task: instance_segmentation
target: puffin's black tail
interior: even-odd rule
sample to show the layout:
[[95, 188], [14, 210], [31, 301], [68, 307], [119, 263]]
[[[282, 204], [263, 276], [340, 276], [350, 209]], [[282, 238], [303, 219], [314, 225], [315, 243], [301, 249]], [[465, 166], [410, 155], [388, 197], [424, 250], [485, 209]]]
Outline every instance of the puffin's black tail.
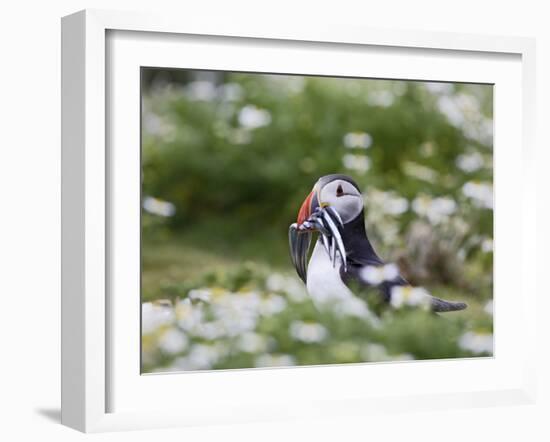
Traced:
[[443, 312], [458, 311], [463, 310], [467, 308], [467, 304], [463, 302], [448, 301], [435, 297], [431, 296], [431, 307], [434, 312]]

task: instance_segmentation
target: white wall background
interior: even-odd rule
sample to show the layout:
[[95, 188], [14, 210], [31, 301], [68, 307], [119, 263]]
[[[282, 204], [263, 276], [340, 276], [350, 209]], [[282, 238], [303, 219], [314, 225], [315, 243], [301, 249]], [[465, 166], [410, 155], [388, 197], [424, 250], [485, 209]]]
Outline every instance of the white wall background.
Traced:
[[[548, 108], [550, 69], [550, 13], [546, 11], [544, 1], [528, 0], [509, 2], [470, 0], [447, 2], [434, 0], [336, 1], [331, 2], [288, 0], [266, 2], [238, 0], [154, 1], [132, 0], [57, 0], [51, 1], [13, 0], [0, 7], [0, 234], [0, 439], [7, 441], [43, 439], [61, 441], [83, 440], [86, 436], [59, 425], [60, 305], [60, 17], [83, 8], [168, 11], [177, 14], [221, 15], [228, 20], [263, 20], [350, 24], [378, 27], [533, 36], [537, 38], [538, 109], [539, 191], [544, 200], [550, 187], [550, 175], [547, 171], [549, 140], [547, 126], [550, 116]], [[545, 319], [550, 304], [546, 287], [540, 283], [539, 323], [540, 373], [539, 403], [533, 406], [430, 412], [369, 416], [361, 422], [345, 419], [326, 421], [170, 430], [94, 435], [94, 440], [108, 441], [164, 439], [169, 440], [341, 440], [345, 439], [454, 441], [475, 440], [550, 440], [550, 431], [546, 422], [550, 414], [550, 352], [546, 337], [550, 335], [550, 327]], [[548, 235], [543, 226], [550, 225], [546, 203], [539, 211], [539, 256], [532, 259], [542, 277], [547, 258]]]

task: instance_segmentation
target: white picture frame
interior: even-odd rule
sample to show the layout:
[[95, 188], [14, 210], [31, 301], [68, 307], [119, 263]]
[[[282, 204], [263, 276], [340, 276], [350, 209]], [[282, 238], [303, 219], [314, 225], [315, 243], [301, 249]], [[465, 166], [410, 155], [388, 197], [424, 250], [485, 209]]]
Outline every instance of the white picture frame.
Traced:
[[[85, 432], [239, 422], [320, 416], [363, 416], [375, 410], [392, 412], [409, 409], [450, 408], [532, 402], [535, 394], [535, 313], [528, 308], [536, 303], [535, 277], [525, 257], [535, 255], [535, 178], [531, 172], [534, 160], [533, 123], [535, 88], [535, 48], [533, 40], [524, 38], [346, 28], [337, 26], [292, 28], [281, 25], [212, 23], [188, 17], [168, 17], [134, 13], [88, 10], [65, 17], [62, 22], [62, 415], [62, 423]], [[127, 304], [114, 304], [111, 291], [118, 283], [112, 264], [124, 253], [135, 256], [135, 240], [127, 249], [112, 246], [122, 234], [112, 216], [126, 216], [116, 209], [119, 200], [112, 185], [131, 177], [116, 172], [119, 161], [109, 150], [109, 143], [116, 142], [116, 130], [107, 130], [106, 121], [117, 121], [117, 109], [111, 109], [110, 84], [118, 75], [108, 68], [122, 52], [109, 45], [110, 36], [137, 33], [143, 42], [132, 41], [125, 46], [130, 57], [119, 57], [128, 66], [140, 65], [140, 58], [131, 56], [138, 44], [146, 45], [144, 40], [169, 38], [174, 45], [188, 37], [216, 37], [217, 42], [249, 42], [252, 50], [263, 42], [307, 52], [319, 47], [334, 51], [373, 48], [381, 54], [397, 49], [403, 53], [418, 51], [434, 59], [407, 78], [443, 79], [444, 69], [435, 75], [438, 58], [459, 56], [479, 60], [510, 57], [511, 75], [508, 80], [503, 76], [501, 94], [519, 105], [495, 114], [504, 129], [495, 131], [496, 144], [500, 144], [495, 175], [498, 183], [499, 160], [503, 171], [520, 161], [522, 186], [508, 189], [503, 176], [496, 186], [497, 210], [507, 211], [504, 201], [499, 207], [499, 189], [518, 197], [522, 208], [510, 222], [497, 224], [494, 238], [504, 237], [508, 229], [521, 228], [520, 244], [496, 246], [495, 259], [503, 274], [509, 273], [506, 257], [514, 253], [522, 257], [515, 282], [509, 289], [495, 282], [495, 293], [504, 301], [496, 304], [502, 315], [495, 318], [497, 347], [494, 358], [465, 364], [459, 361], [446, 362], [445, 371], [495, 378], [493, 383], [464, 382], [452, 392], [438, 387], [422, 392], [407, 388], [409, 384], [396, 382], [392, 391], [356, 388], [349, 382], [329, 382], [339, 376], [352, 380], [366, 371], [396, 378], [401, 374], [417, 376], [419, 388], [430, 378], [443, 370], [436, 361], [401, 364], [380, 364], [244, 371], [156, 376], [141, 376], [134, 362], [135, 355], [119, 351], [118, 339], [128, 339], [119, 330], [135, 325], [135, 314], [139, 315], [139, 291], [135, 292], [137, 309], [127, 323], [121, 313]], [[193, 407], [157, 406], [181, 380], [193, 375], [192, 384], [201, 387], [187, 390], [195, 399]], [[273, 396], [281, 385], [302, 385], [296, 396], [261, 402], [258, 393], [267, 382], [274, 384]], [[197, 396], [209, 385], [215, 385], [220, 396], [238, 393], [228, 388], [230, 382], [247, 392], [241, 398], [219, 397], [217, 404], [201, 402]], [[516, 324], [508, 324], [512, 306], [507, 295], [512, 289], [519, 291]], [[323, 393], [317, 392], [312, 381], [317, 375], [334, 387]], [[126, 96], [118, 97], [135, 116], [140, 95], [130, 99]], [[114, 406], [111, 394], [115, 389], [125, 397]], [[323, 66], [297, 69], [303, 73], [319, 72]], [[139, 392], [145, 403], [131, 407], [137, 400], [131, 392]], [[512, 362], [512, 345], [523, 344]], [[513, 337], [511, 326], [522, 328], [521, 336]], [[471, 76], [472, 81], [485, 77], [482, 72]], [[170, 54], [154, 46], [154, 54]], [[137, 382], [120, 382], [123, 377]], [[132, 146], [139, 134], [133, 133]], [[499, 354], [500, 335], [503, 343]]]

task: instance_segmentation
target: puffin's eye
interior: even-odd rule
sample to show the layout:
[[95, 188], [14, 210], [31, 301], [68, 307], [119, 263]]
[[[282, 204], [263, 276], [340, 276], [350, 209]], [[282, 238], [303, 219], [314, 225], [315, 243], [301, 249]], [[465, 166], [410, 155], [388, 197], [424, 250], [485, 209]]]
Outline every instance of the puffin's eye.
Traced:
[[343, 193], [343, 189], [341, 185], [338, 185], [336, 192], [336, 196], [339, 197], [341, 197], [342, 196], [344, 192]]

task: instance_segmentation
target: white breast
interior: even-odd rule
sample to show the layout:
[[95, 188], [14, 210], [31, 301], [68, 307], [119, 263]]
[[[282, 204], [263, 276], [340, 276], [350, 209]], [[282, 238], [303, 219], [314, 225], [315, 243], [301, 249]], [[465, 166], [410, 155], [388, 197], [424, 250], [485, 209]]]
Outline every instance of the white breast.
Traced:
[[337, 255], [337, 261], [334, 267], [325, 249], [321, 242], [318, 240], [315, 246], [308, 266], [307, 277], [307, 289], [309, 294], [315, 302], [323, 303], [335, 300], [345, 300], [355, 296], [353, 294], [343, 282], [340, 276], [341, 259]]
[[307, 274], [307, 290], [314, 303], [320, 308], [326, 306], [330, 306], [335, 313], [359, 317], [370, 322], [373, 327], [379, 327], [380, 323], [378, 319], [369, 309], [365, 301], [355, 296], [347, 286], [343, 282], [340, 276], [341, 259], [338, 256], [336, 266], [333, 266], [325, 249], [319, 240], [315, 246], [313, 253], [309, 262]]

